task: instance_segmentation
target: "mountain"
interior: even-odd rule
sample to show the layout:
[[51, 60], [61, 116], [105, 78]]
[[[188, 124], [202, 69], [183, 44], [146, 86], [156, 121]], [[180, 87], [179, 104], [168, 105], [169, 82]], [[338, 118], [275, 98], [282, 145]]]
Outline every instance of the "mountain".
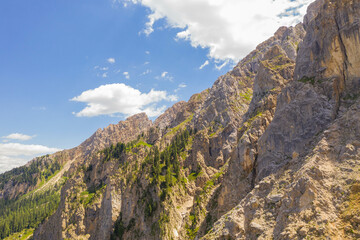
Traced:
[[269, 39], [261, 44], [235, 66], [233, 70], [218, 78], [212, 87], [192, 96], [189, 101], [176, 103], [153, 122], [142, 113], [98, 131], [78, 147], [35, 159], [26, 165], [0, 175], [0, 237], [30, 236], [34, 239], [356, 239], [360, 238], [360, 110], [360, 21], [360, 0], [317, 0], [309, 6], [304, 22], [293, 27], [282, 27]]

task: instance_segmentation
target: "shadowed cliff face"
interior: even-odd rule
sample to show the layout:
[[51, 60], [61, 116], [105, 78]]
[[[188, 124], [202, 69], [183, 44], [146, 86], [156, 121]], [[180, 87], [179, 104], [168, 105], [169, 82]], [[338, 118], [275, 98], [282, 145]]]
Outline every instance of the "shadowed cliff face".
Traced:
[[[302, 239], [306, 238], [355, 239], [360, 237], [358, 214], [360, 214], [359, 195], [360, 173], [360, 110], [359, 90], [360, 68], [359, 52], [360, 46], [359, 30], [360, 0], [319, 0], [310, 5], [303, 24], [288, 28], [282, 27], [269, 39], [261, 44], [235, 66], [233, 70], [217, 79], [211, 88], [192, 96], [188, 102], [180, 102], [171, 107], [153, 123], [142, 113], [97, 132], [78, 147], [49, 156], [46, 161], [58, 159], [63, 166], [57, 177], [66, 176], [58, 209], [35, 230], [34, 239]], [[27, 188], [15, 182], [15, 177], [7, 183], [6, 194], [13, 197], [40, 187], [36, 185]], [[57, 183], [53, 180], [43, 186], [51, 186]], [[9, 190], [9, 186], [14, 184], [15, 190]]]

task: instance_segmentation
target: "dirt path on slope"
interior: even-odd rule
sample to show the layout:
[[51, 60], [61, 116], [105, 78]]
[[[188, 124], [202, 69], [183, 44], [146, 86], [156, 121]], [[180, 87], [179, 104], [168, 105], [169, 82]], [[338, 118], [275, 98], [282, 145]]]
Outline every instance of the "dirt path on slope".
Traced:
[[61, 170], [47, 182], [39, 188], [34, 191], [34, 193], [36, 193], [40, 191], [46, 190], [52, 186], [54, 186], [62, 177], [66, 171], [68, 171], [72, 163], [76, 160], [78, 156], [74, 157], [76, 158], [71, 159], [73, 160], [67, 162]]

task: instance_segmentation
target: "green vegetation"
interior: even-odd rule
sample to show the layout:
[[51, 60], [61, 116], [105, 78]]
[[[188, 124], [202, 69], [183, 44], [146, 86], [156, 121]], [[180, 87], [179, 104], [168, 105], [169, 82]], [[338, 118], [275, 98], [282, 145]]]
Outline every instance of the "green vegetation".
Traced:
[[315, 84], [315, 77], [309, 77], [305, 76], [303, 77], [299, 80], [298, 81], [307, 84], [305, 83], [309, 83], [313, 85]]
[[85, 191], [81, 193], [80, 196], [80, 203], [81, 203], [86, 206], [91, 202], [92, 202], [93, 199], [95, 195], [95, 193], [89, 193], [89, 191]]
[[160, 214], [160, 220], [159, 218], [158, 223], [161, 233], [161, 235], [165, 236], [165, 225], [170, 222], [170, 218], [168, 213], [165, 212]]
[[199, 227], [197, 227], [197, 222], [198, 224], [199, 220], [197, 216], [197, 214], [191, 213], [189, 216], [190, 224], [187, 224], [185, 225], [186, 233], [189, 239], [194, 240], [196, 236], [199, 229]]
[[198, 177], [202, 175], [201, 167], [198, 167], [196, 171], [192, 172], [188, 177], [188, 180], [191, 181], [195, 181]]
[[355, 218], [355, 217], [360, 215], [360, 183], [357, 182], [353, 184], [352, 185], [349, 190], [350, 190], [349, 194], [346, 200], [343, 205], [343, 209], [344, 209], [341, 214], [341, 219], [342, 217], [343, 223], [342, 228], [344, 229], [344, 233], [349, 236], [353, 239], [357, 239], [360, 234], [359, 226], [357, 221], [353, 219]]
[[353, 100], [351, 101], [358, 99], [360, 95], [360, 94], [348, 94], [342, 99], [347, 100]]
[[347, 203], [347, 208], [343, 211], [343, 215], [346, 216], [356, 216], [360, 215], [360, 183], [355, 183], [350, 187], [351, 192], [347, 200], [348, 204]]
[[144, 146], [150, 148], [153, 146], [143, 141], [140, 137], [142, 135], [138, 135], [138, 140], [135, 140], [126, 144], [120, 142], [115, 145], [110, 145], [110, 147], [103, 149], [100, 153], [104, 154], [103, 161], [104, 162], [110, 161], [112, 159], [120, 159], [122, 154], [124, 153], [128, 153], [132, 151], [132, 149], [142, 147], [140, 146]]
[[35, 229], [31, 228], [29, 229], [24, 229], [23, 231], [16, 233], [13, 234], [4, 239], [5, 240], [27, 240], [31, 238], [29, 237], [32, 237], [34, 230]]
[[150, 148], [152, 147], [152, 145], [145, 142], [141, 140], [140, 141], [136, 143], [133, 147], [134, 148], [141, 147], [139, 146], [144, 146]]
[[171, 135], [178, 132], [181, 129], [188, 123], [191, 121], [192, 121], [194, 114], [191, 114], [188, 118], [181, 123], [175, 127], [171, 129], [170, 130], [164, 137]]
[[130, 230], [136, 225], [135, 218], [133, 218], [131, 219], [126, 227], [125, 226], [122, 219], [122, 213], [120, 213], [120, 215], [116, 222], [115, 223], [114, 228], [114, 232], [111, 234], [110, 238], [111, 240], [115, 240], [119, 239], [122, 240], [125, 232]]
[[60, 201], [60, 188], [62, 188], [58, 186], [54, 189], [42, 192], [30, 194], [21, 198], [17, 200], [10, 200], [0, 199], [0, 238], [3, 239], [11, 234], [23, 231], [24, 229], [28, 229], [35, 228], [45, 219], [51, 215], [57, 208]]
[[[136, 167], [133, 171], [145, 173], [138, 175], [132, 172], [127, 175], [134, 180], [125, 182], [131, 182], [138, 188], [143, 187], [142, 194], [138, 201], [137, 205], [144, 213], [144, 220], [154, 222], [156, 216], [158, 220], [152, 225], [151, 234], [155, 236], [157, 232], [161, 235], [165, 234], [166, 225], [169, 221], [169, 216], [163, 212], [163, 211], [173, 187], [177, 184], [180, 186], [187, 181], [181, 171], [181, 159], [187, 157], [186, 153], [188, 146], [192, 139], [193, 130], [185, 127], [184, 122], [188, 122], [193, 118], [191, 116], [173, 131], [178, 133], [173, 138], [170, 144], [165, 147], [160, 151], [158, 146], [152, 146], [145, 143], [140, 139], [126, 147], [119, 147], [121, 154], [127, 150], [141, 145], [147, 147], [147, 155], [139, 168]], [[123, 239], [127, 231], [131, 228], [135, 226], [135, 223], [126, 225], [120, 214], [115, 224], [114, 231], [110, 239]], [[101, 151], [106, 154], [105, 157], [109, 155], [108, 159], [113, 158], [112, 153], [115, 150], [110, 149]], [[82, 194], [84, 197], [84, 202], [92, 196], [86, 191]], [[144, 187], [141, 177], [144, 176], [148, 182]], [[126, 168], [126, 162], [123, 167]]]
[[171, 187], [176, 184], [176, 182], [180, 180], [180, 165], [179, 158], [184, 150], [192, 133], [192, 130], [189, 131], [186, 129], [179, 134], [175, 136], [170, 145], [171, 146], [166, 147], [160, 154], [158, 147], [156, 146], [152, 149], [146, 159], [146, 162], [152, 164], [151, 171], [152, 180], [155, 184], [159, 184], [162, 191], [160, 197], [163, 202], [171, 190]]
[[221, 170], [218, 173], [214, 174], [214, 175], [211, 179], [206, 182], [202, 192], [203, 195], [205, 193], [214, 186], [216, 181], [224, 174], [224, 170], [223, 169], [219, 169]]
[[[253, 123], [256, 119], [261, 117], [264, 114], [260, 111], [257, 111], [256, 115], [251, 118], [244, 123], [238, 130], [239, 132], [243, 132], [244, 133], [250, 129], [251, 129]], [[243, 133], [242, 136], [244, 135]]]
[[[264, 61], [263, 63], [265, 67], [266, 67], [272, 70], [277, 72], [286, 68], [294, 65], [294, 63], [290, 62], [284, 64], [280, 64], [278, 65], [273, 62], [268, 61]], [[282, 56], [281, 54], [280, 56]]]
[[120, 213], [120, 215], [116, 222], [115, 223], [114, 227], [114, 231], [111, 235], [110, 239], [112, 240], [116, 240], [118, 239], [122, 240], [123, 238], [123, 234], [125, 233], [126, 229], [122, 221], [122, 213]]
[[[14, 234], [10, 237], [19, 237], [15, 239], [23, 239], [27, 234], [31, 235], [33, 233], [30, 229], [35, 228], [46, 218], [52, 214], [56, 209], [60, 200], [60, 190], [61, 186], [57, 185], [54, 189], [35, 193], [34, 191], [18, 197], [15, 199], [8, 199], [6, 198], [0, 199], [0, 239], [3, 239], [9, 235]], [[28, 187], [39, 185], [36, 187], [38, 188], [48, 181], [60, 171], [61, 167], [59, 161], [51, 159], [46, 155], [35, 160], [30, 165], [17, 168], [0, 175], [0, 189], [3, 189], [8, 182], [11, 181], [13, 185], [24, 183], [28, 184]], [[21, 234], [18, 232], [24, 232]], [[18, 233], [17, 235], [13, 233]]]
[[101, 194], [106, 187], [106, 185], [101, 184], [95, 187], [96, 186], [93, 186], [89, 187], [87, 190], [80, 193], [80, 204], [81, 202], [84, 206], [85, 207], [93, 202], [95, 198]]
[[[217, 173], [213, 175], [211, 179], [206, 182], [201, 192], [195, 199], [195, 204], [193, 209], [189, 216], [189, 222], [185, 226], [188, 239], [195, 239], [196, 236], [199, 229], [198, 225], [201, 221], [200, 217], [203, 216], [207, 215], [206, 216], [205, 220], [206, 226], [206, 232], [208, 232], [211, 228], [214, 221], [215, 221], [209, 213], [206, 215], [206, 210], [201, 204], [202, 202], [206, 202], [206, 200], [211, 196], [207, 193], [209, 193], [213, 190], [216, 184], [218, 184], [218, 179], [224, 174], [224, 170], [228, 167], [226, 163]], [[198, 176], [201, 174], [201, 170], [199, 170], [192, 176]]]
[[249, 88], [243, 93], [238, 94], [241, 96], [239, 97], [242, 97], [245, 101], [246, 99], [246, 102], [250, 103], [251, 99], [252, 99], [253, 91], [253, 90]]
[[26, 183], [32, 186], [36, 186], [40, 178], [43, 182], [47, 181], [50, 176], [54, 175], [55, 172], [60, 170], [61, 166], [58, 161], [51, 160], [46, 155], [33, 162], [28, 166], [24, 166], [13, 169], [0, 175], [0, 189], [3, 189], [4, 187], [10, 180], [13, 181], [13, 185], [22, 183]]
[[123, 143], [118, 143], [115, 145], [111, 144], [111, 146], [102, 150], [101, 153], [103, 153], [105, 155], [103, 159], [103, 162], [107, 162], [113, 158], [119, 159], [122, 154], [122, 153], [126, 151], [126, 149], [128, 146]]

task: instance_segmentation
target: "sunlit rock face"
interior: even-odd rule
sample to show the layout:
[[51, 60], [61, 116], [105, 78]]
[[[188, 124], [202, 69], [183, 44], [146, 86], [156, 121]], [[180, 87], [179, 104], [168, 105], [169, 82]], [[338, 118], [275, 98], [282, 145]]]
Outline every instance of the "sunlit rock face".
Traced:
[[[59, 208], [41, 223], [34, 233], [34, 239], [304, 239], [308, 237], [316, 239], [358, 239], [360, 235], [359, 227], [360, 157], [360, 106], [359, 93], [360, 65], [359, 59], [360, 39], [359, 32], [360, 0], [318, 0], [309, 6], [304, 22], [293, 27], [282, 27], [269, 39], [261, 44], [235, 66], [233, 70], [218, 78], [212, 87], [192, 96], [189, 101], [176, 103], [152, 123], [145, 114], [135, 115], [122, 122], [99, 130], [78, 147], [60, 152], [35, 161], [51, 161], [56, 158], [64, 167], [46, 186], [55, 186], [63, 178]], [[15, 198], [33, 190], [41, 190], [40, 184], [33, 186], [17, 183], [15, 177], [5, 184], [6, 188], [0, 194]]]

